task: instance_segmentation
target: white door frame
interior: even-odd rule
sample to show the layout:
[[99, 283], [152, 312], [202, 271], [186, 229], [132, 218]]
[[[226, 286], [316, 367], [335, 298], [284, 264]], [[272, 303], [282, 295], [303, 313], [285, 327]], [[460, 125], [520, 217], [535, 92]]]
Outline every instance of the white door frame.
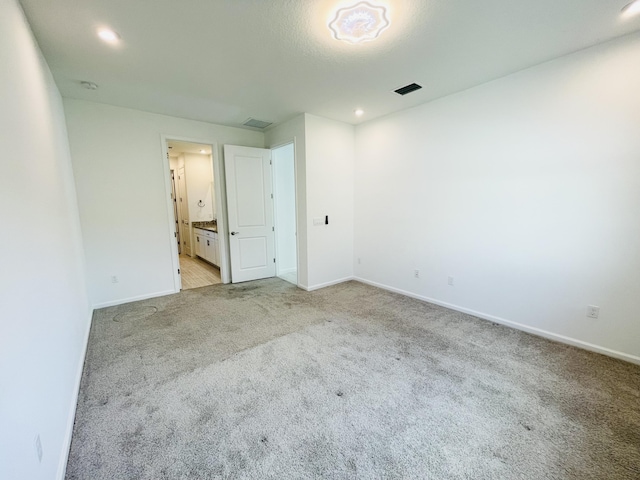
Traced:
[[[296, 225], [296, 268], [297, 286], [301, 289], [300, 276], [300, 238], [299, 234], [300, 230], [298, 198], [298, 177], [296, 151], [296, 136], [291, 139], [268, 147], [272, 151], [275, 149], [289, 145], [293, 145], [294, 165], [294, 190]], [[274, 239], [277, 243], [277, 234]], [[275, 217], [275, 210], [274, 212], [274, 219]]]
[[[168, 155], [167, 141], [171, 140], [201, 144], [211, 146], [214, 177], [214, 185], [216, 200], [218, 234], [220, 253], [220, 270], [222, 283], [226, 284], [230, 282], [228, 251], [228, 247], [226, 235], [226, 219], [222, 201], [223, 185], [221, 163], [217, 142], [210, 139], [202, 139], [187, 137], [179, 135], [161, 134], [160, 136], [162, 153], [163, 175], [164, 175], [167, 204], [169, 219], [173, 217], [173, 207], [171, 200], [170, 161]], [[179, 265], [179, 256], [177, 246], [174, 235], [174, 224], [169, 220], [169, 234], [171, 241], [171, 250], [174, 284], [174, 289], [176, 293], [180, 291], [181, 287], [181, 277], [178, 273]]]

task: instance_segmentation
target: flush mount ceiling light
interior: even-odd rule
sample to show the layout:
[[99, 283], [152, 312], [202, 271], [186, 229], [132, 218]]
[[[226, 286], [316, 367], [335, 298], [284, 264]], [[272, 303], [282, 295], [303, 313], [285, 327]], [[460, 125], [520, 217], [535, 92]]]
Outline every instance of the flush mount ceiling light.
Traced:
[[387, 17], [387, 11], [385, 7], [372, 5], [367, 2], [360, 2], [350, 7], [342, 8], [337, 11], [334, 20], [329, 24], [329, 28], [332, 32], [335, 39], [342, 40], [352, 43], [359, 43], [376, 39], [384, 29], [388, 27], [390, 23]]
[[120, 35], [116, 32], [110, 29], [106, 28], [99, 28], [97, 31], [97, 36], [107, 43], [112, 44], [117, 44], [121, 39]]
[[365, 112], [361, 109], [356, 109], [354, 112], [356, 116], [362, 116], [364, 113]]
[[629, 17], [639, 14], [640, 14], [640, 0], [636, 0], [628, 4], [624, 7], [623, 6], [622, 12], [624, 16]]

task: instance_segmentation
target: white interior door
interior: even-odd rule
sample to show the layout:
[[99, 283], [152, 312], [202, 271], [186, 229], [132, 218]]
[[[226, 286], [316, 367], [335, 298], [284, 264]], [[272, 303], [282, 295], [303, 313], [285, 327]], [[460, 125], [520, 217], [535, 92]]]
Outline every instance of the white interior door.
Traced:
[[271, 166], [271, 150], [238, 146], [224, 145], [228, 217], [229, 239], [231, 266], [231, 281], [235, 283], [275, 276], [275, 258]]

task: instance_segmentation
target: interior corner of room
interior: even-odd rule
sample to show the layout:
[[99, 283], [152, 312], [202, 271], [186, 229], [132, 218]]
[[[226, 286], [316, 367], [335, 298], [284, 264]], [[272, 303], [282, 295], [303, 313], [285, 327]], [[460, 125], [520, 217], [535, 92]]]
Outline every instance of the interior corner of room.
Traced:
[[[243, 304], [257, 321], [269, 317], [269, 302], [247, 301], [255, 284], [275, 303], [283, 299], [302, 310], [271, 331], [256, 331], [260, 344], [223, 344], [215, 368], [234, 368], [260, 383], [255, 355], [272, 355], [261, 346], [273, 340], [275, 352], [295, 351], [304, 358], [304, 348], [335, 354], [345, 343], [355, 357], [372, 346], [356, 336], [370, 334], [384, 359], [362, 364], [372, 377], [402, 370], [401, 356], [384, 349], [407, 332], [437, 340], [438, 329], [425, 333], [417, 322], [426, 308], [441, 315], [432, 326], [450, 329], [471, 349], [502, 345], [523, 372], [539, 372], [535, 351], [555, 356], [543, 367], [559, 384], [580, 368], [577, 360], [594, 351], [586, 362], [629, 381], [620, 395], [637, 395], [640, 359], [640, 221], [640, 26], [640, 2], [576, 0], [519, 5], [505, 0], [491, 4], [378, 0], [366, 2], [386, 24], [365, 42], [346, 41], [331, 26], [347, 12], [350, 2], [255, 2], [157, 6], [150, 15], [98, 0], [78, 6], [72, 1], [4, 0], [0, 6], [0, 118], [5, 170], [0, 178], [3, 212], [0, 342], [0, 478], [64, 479], [93, 318], [113, 324], [115, 312], [158, 305], [190, 305], [204, 318], [216, 318], [211, 306]], [[606, 440], [620, 440], [614, 458], [637, 458], [639, 414], [632, 404]], [[570, 417], [577, 432], [591, 405], [615, 397], [619, 383], [605, 392], [592, 388], [596, 400], [575, 400], [546, 417], [550, 433], [556, 419]], [[507, 445], [482, 465], [506, 469]], [[350, 400], [346, 385], [332, 386], [329, 401]], [[631, 468], [620, 459], [609, 478], [630, 478]], [[251, 450], [273, 448], [276, 442], [261, 432]], [[180, 21], [195, 27], [182, 35], [165, 34]], [[229, 309], [222, 332], [233, 333], [235, 313]], [[291, 30], [266, 28], [266, 23], [280, 25], [283, 18], [292, 18]], [[407, 331], [383, 330], [411, 318]], [[534, 465], [543, 469], [557, 461], [549, 456]], [[239, 357], [256, 368], [248, 373], [240, 368]], [[119, 32], [102, 28], [109, 17]], [[510, 327], [492, 335], [488, 325]], [[385, 315], [368, 324], [378, 308]], [[478, 444], [491, 440], [481, 431]], [[152, 352], [156, 361], [169, 352]], [[124, 439], [120, 455], [128, 457]]]

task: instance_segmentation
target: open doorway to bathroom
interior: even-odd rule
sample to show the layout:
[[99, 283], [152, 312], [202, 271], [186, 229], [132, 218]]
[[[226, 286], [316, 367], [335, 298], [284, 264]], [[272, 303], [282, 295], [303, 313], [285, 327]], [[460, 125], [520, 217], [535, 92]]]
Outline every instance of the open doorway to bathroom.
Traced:
[[297, 264], [298, 260], [297, 249], [297, 226], [295, 170], [295, 154], [294, 144], [290, 143], [272, 149], [272, 162], [274, 201], [275, 238], [276, 258], [276, 275], [281, 278], [295, 285], [298, 283], [297, 274]]
[[220, 244], [218, 237], [218, 212], [216, 206], [215, 184], [212, 145], [175, 140], [166, 140], [168, 162], [170, 173], [174, 218], [176, 228], [174, 236], [178, 253], [181, 290], [202, 287], [221, 283], [220, 267], [221, 263]]

